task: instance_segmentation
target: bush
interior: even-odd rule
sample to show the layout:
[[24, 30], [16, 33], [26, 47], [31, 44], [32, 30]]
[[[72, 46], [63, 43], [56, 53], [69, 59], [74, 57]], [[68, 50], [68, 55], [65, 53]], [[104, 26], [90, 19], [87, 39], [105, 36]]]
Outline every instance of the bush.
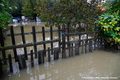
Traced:
[[106, 13], [100, 16], [99, 17], [98, 21], [97, 22], [99, 26], [99, 28], [101, 32], [100, 31], [101, 36], [107, 40], [109, 42], [114, 42], [118, 44], [120, 44], [120, 17], [118, 13], [119, 12], [116, 12], [112, 14]]
[[113, 43], [119, 45], [120, 43], [120, 10], [119, 6], [120, 4], [120, 0], [113, 0], [115, 1], [111, 0], [113, 1], [108, 0], [107, 1], [104, 5], [105, 8], [106, 6], [107, 11], [103, 14], [100, 16], [99, 15], [99, 19], [95, 22], [97, 22], [99, 26], [100, 34], [103, 38], [105, 38], [106, 41], [110, 43], [112, 42]]
[[8, 12], [4, 11], [2, 12], [0, 12], [0, 29], [6, 28], [8, 25], [10, 18], [10, 16]]

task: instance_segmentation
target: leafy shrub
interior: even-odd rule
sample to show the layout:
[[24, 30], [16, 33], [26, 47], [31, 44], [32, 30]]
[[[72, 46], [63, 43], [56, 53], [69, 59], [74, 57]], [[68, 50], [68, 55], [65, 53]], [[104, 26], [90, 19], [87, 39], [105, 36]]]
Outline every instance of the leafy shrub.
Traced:
[[109, 43], [109, 41], [112, 42], [110, 41], [117, 43], [119, 43], [120, 45], [120, 17], [118, 13], [119, 12], [116, 12], [112, 14], [107, 13], [103, 14], [100, 16], [99, 17], [99, 18], [97, 22], [99, 26], [99, 28], [101, 32], [101, 34], [100, 32], [101, 36], [103, 36]]
[[8, 25], [10, 18], [10, 16], [8, 12], [4, 11], [2, 12], [0, 12], [0, 29], [6, 28]]
[[8, 25], [8, 23], [11, 17], [9, 13], [9, 5], [8, 7], [9, 1], [7, 0], [0, 0], [0, 29], [6, 28]]

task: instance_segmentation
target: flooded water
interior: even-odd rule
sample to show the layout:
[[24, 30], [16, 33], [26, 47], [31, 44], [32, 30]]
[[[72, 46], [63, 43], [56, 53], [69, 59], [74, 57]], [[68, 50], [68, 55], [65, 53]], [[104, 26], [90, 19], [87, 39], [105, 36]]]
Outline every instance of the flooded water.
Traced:
[[51, 62], [52, 63], [45, 62], [45, 64], [40, 65], [33, 68], [26, 69], [21, 71], [20, 73], [12, 75], [6, 78], [6, 80], [120, 80], [120, 55], [119, 53], [115, 53], [103, 51], [99, 50], [99, 51], [97, 50], [92, 53], [82, 54], [78, 56], [76, 56], [69, 58], [65, 59], [61, 59], [57, 61]]

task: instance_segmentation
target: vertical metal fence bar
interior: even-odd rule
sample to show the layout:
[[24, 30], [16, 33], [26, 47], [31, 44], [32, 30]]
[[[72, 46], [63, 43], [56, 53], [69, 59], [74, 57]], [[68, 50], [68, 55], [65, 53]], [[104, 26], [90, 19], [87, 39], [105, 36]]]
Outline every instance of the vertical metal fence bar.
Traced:
[[[22, 40], [23, 44], [27, 44], [26, 43], [24, 32], [24, 28], [25, 27], [21, 26], [21, 32]], [[27, 49], [28, 48], [24, 47], [24, 51], [25, 59], [28, 60]]]

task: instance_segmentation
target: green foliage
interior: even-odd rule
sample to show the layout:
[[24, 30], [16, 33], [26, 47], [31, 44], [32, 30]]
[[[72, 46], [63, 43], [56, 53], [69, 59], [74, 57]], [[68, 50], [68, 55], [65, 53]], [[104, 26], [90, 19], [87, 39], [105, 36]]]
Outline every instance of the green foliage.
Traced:
[[93, 2], [93, 4], [88, 3], [86, 0], [59, 0], [55, 1], [49, 0], [38, 0], [36, 7], [36, 12], [40, 18], [45, 21], [53, 24], [69, 23], [75, 24], [76, 23], [83, 22], [93, 24], [95, 20], [95, 18], [98, 14], [98, 10], [96, 8], [96, 4], [97, 6], [96, 2], [95, 2], [92, 0]]
[[7, 27], [10, 19], [10, 14], [9, 16], [8, 12], [4, 11], [2, 12], [0, 12], [0, 29], [3, 28]]
[[8, 1], [6, 0], [0, 0], [0, 12], [5, 11], [9, 10], [8, 9]]
[[[120, 0], [115, 0], [111, 5], [111, 6], [108, 12], [110, 13], [117, 12], [118, 11], [120, 11], [120, 9], [119, 5], [120, 7]], [[120, 14], [120, 12], [119, 12], [119, 16]]]
[[22, 0], [22, 14], [25, 16], [29, 16], [27, 17], [33, 18], [36, 14], [35, 8], [36, 4], [36, 0]]
[[110, 41], [114, 42], [118, 44], [120, 44], [120, 10], [119, 6], [120, 4], [120, 0], [114, 0], [110, 1], [108, 0], [104, 5], [107, 9], [107, 11], [103, 14], [100, 16], [99, 15], [99, 19], [95, 22], [97, 22], [99, 26], [99, 28], [101, 32], [100, 34], [109, 42]]
[[120, 43], [120, 17], [117, 12], [112, 14], [108, 13], [102, 14], [103, 15], [99, 16], [99, 20], [96, 22], [99, 24], [99, 28], [101, 31], [101, 33], [100, 34], [109, 41], [114, 41], [112, 42]]
[[8, 22], [9, 22], [11, 16], [10, 15], [7, 10], [8, 10], [8, 4], [7, 0], [1, 0], [0, 5], [0, 10], [1, 8], [0, 15], [0, 29], [2, 29], [8, 26]]
[[[107, 10], [108, 8], [107, 13], [111, 13], [111, 15], [114, 11], [115, 12], [119, 11], [120, 11], [120, 9], [119, 4], [120, 6], [120, 0], [107, 0], [105, 4], [103, 4], [105, 8], [106, 7]], [[120, 12], [119, 12], [119, 16], [120, 14]]]
[[9, 4], [8, 3], [9, 7], [9, 13], [13, 15], [14, 16], [21, 16], [22, 5], [22, 1], [24, 0], [8, 0]]

